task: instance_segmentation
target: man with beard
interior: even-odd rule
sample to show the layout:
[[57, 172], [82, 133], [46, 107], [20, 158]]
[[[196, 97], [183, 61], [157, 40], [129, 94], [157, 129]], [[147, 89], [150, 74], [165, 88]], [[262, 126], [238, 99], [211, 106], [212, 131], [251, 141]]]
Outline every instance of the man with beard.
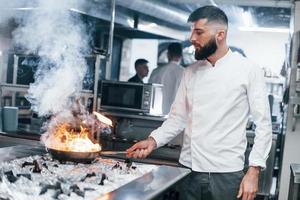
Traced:
[[[238, 53], [233, 53], [228, 47], [226, 42], [228, 23], [227, 17], [223, 11], [213, 6], [206, 6], [197, 9], [189, 16], [189, 20], [192, 24], [190, 40], [195, 48], [195, 57], [198, 61], [185, 69], [178, 91], [167, 120], [158, 129], [154, 130], [146, 140], [137, 143], [127, 150], [127, 156], [137, 158], [143, 158], [149, 155], [154, 149], [162, 146], [184, 130], [184, 139], [179, 161], [181, 165], [190, 168], [193, 172], [180, 185], [180, 198], [188, 200], [196, 199], [209, 200], [231, 200], [239, 198], [243, 200], [253, 200], [258, 189], [258, 179], [261, 168], [265, 168], [272, 141], [272, 133], [270, 115], [265, 83], [262, 70]], [[246, 174], [243, 174], [244, 162], [244, 153], [247, 145], [246, 132], [246, 126], [249, 114], [251, 114], [256, 125], [254, 145], [249, 157], [249, 168]]]

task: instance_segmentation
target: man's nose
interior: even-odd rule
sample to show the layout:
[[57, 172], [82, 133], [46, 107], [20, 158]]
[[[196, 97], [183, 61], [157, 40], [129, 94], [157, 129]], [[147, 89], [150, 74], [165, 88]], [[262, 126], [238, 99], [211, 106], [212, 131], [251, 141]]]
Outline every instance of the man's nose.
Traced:
[[191, 43], [192, 42], [193, 44], [193, 41], [197, 40], [195, 38], [195, 34], [192, 32], [189, 39]]

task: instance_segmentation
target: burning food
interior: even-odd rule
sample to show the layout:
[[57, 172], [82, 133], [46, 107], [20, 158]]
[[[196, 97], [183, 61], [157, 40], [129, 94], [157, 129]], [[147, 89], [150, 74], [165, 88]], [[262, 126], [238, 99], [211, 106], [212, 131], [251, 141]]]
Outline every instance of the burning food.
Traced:
[[49, 136], [45, 142], [46, 147], [62, 151], [84, 152], [96, 152], [101, 150], [101, 148], [99, 144], [94, 144], [91, 140], [89, 136], [90, 132], [88, 128], [86, 128], [80, 127], [80, 131], [74, 129], [67, 124], [60, 124], [62, 125], [58, 126], [55, 132], [49, 135]]
[[43, 137], [43, 140], [50, 153], [56, 158], [61, 160], [70, 161], [83, 162], [87, 162], [91, 161], [97, 157], [99, 152], [101, 151], [101, 147], [98, 142], [99, 142], [95, 137], [95, 132], [100, 132], [105, 129], [112, 125], [112, 121], [99, 113], [95, 112], [93, 114], [95, 115], [90, 115], [84, 112], [78, 111], [80, 112], [73, 112], [71, 116], [67, 119], [60, 116], [56, 116], [56, 120], [52, 120], [46, 133]]

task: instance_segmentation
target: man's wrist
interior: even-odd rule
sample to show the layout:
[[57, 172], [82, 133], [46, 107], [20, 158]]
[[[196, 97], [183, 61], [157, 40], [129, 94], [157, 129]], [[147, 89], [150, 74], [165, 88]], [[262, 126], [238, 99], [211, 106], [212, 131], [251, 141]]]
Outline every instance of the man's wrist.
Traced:
[[261, 167], [259, 166], [251, 166], [250, 165], [249, 170], [254, 171], [258, 173], [260, 173], [261, 169]]
[[153, 144], [153, 145], [154, 150], [157, 146], [156, 140], [151, 136], [150, 136], [146, 139], [152, 142]]

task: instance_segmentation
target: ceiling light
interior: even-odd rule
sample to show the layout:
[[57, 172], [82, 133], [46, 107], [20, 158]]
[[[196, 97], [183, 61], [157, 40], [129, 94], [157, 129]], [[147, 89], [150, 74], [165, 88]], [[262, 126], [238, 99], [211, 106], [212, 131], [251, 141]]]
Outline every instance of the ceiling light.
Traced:
[[128, 19], [126, 20], [128, 25], [132, 28], [134, 27], [134, 20], [130, 19]]
[[157, 27], [158, 25], [155, 23], [150, 23], [146, 24], [140, 24], [139, 28], [140, 26], [140, 29], [145, 30]]
[[289, 33], [290, 31], [290, 29], [288, 28], [274, 28], [258, 27], [252, 27], [245, 26], [241, 27], [238, 27], [238, 30], [242, 31], [255, 32], [266, 32], [281, 33]]

